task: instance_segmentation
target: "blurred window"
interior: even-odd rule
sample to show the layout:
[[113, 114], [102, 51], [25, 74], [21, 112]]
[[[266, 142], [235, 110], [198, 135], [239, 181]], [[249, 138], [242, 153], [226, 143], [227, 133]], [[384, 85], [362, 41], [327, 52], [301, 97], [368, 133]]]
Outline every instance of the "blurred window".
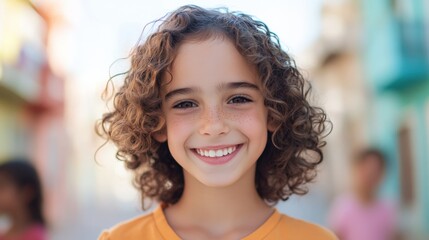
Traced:
[[400, 43], [400, 53], [403, 59], [412, 66], [417, 66], [420, 68], [425, 67], [428, 61], [428, 49], [426, 30], [427, 32], [429, 24], [425, 22], [423, 6], [419, 7], [415, 1], [401, 0], [390, 0], [391, 10], [393, 13], [394, 20], [398, 29], [398, 35]]
[[414, 178], [413, 163], [411, 143], [411, 129], [407, 126], [402, 126], [399, 130], [398, 136], [399, 143], [400, 169], [401, 199], [401, 203], [406, 206], [412, 205], [414, 201]]

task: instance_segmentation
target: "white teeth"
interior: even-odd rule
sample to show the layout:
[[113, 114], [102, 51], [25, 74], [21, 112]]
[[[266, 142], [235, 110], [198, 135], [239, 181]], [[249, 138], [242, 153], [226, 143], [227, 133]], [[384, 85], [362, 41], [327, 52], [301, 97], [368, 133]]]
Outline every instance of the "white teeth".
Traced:
[[209, 150], [209, 156], [211, 157], [215, 157], [216, 154], [214, 150]]
[[199, 155], [207, 157], [221, 157], [230, 154], [236, 150], [236, 146], [232, 147], [230, 147], [222, 149], [212, 150], [210, 150], [196, 149], [196, 151]]
[[234, 147], [229, 147], [227, 150], [229, 154], [235, 151], [236, 149], [235, 145]]

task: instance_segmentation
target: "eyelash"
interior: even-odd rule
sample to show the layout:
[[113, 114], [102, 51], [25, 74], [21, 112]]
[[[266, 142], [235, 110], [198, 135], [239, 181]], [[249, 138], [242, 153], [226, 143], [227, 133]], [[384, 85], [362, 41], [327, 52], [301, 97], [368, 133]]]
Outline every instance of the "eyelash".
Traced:
[[195, 105], [193, 107], [197, 106], [196, 105], [194, 102], [188, 101], [182, 101], [184, 102], [179, 102], [179, 103], [174, 105], [173, 108], [182, 109], [186, 109], [191, 107], [189, 106], [187, 107], [182, 105], [189, 104]]
[[[236, 96], [232, 98], [228, 101], [228, 103], [235, 104], [244, 104], [253, 101], [248, 98], [243, 96]], [[197, 104], [191, 101], [182, 101], [184, 102], [180, 102], [174, 105], [173, 108], [180, 109], [185, 109], [192, 108], [197, 106]], [[238, 100], [236, 99], [240, 99], [240, 102], [230, 102], [236, 100]], [[185, 106], [186, 105], [188, 106]]]
[[228, 103], [236, 99], [240, 99], [242, 101], [244, 100], [244, 102], [238, 102], [239, 103], [236, 102], [232, 104], [242, 104], [250, 102], [253, 102], [250, 99], [244, 96], [237, 95], [239, 96], [235, 96], [228, 101]]

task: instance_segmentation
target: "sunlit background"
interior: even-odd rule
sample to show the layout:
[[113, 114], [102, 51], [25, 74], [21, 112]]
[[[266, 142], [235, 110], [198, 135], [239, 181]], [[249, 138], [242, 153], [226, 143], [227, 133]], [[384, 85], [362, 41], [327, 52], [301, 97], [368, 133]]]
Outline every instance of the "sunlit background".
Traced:
[[[45, 189], [46, 203], [45, 208], [49, 221], [51, 240], [95, 239], [101, 231], [121, 221], [141, 214], [139, 194], [131, 187], [131, 175], [115, 157], [115, 147], [108, 144], [95, 155], [96, 150], [104, 142], [94, 133], [94, 123], [106, 110], [106, 104], [100, 98], [109, 76], [126, 70], [128, 66], [127, 56], [140, 37], [145, 37], [151, 30], [150, 25], [142, 32], [145, 25], [182, 5], [191, 3], [206, 7], [226, 7], [253, 15], [264, 22], [280, 37], [283, 48], [294, 57], [303, 73], [313, 84], [315, 95], [313, 101], [326, 109], [334, 127], [325, 150], [325, 159], [316, 182], [311, 185], [309, 195], [293, 198], [277, 206], [282, 212], [327, 226], [327, 214], [334, 198], [348, 188], [349, 165], [352, 153], [367, 146], [377, 146], [388, 154], [387, 174], [381, 188], [381, 195], [395, 202], [399, 208], [400, 230], [407, 239], [429, 239], [429, 4], [428, 0], [293, 0], [235, 1], [101, 0], [0, 0], [0, 159], [16, 156], [28, 156], [41, 174]], [[115, 84], [120, 85], [122, 80], [116, 77]]]

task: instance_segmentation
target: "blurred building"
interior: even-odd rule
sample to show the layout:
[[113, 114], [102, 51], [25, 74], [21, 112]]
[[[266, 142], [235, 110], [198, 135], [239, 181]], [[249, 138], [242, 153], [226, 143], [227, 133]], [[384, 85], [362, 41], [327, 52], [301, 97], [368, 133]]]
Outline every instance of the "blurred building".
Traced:
[[[315, 93], [310, 100], [316, 105], [323, 107], [327, 114], [328, 119], [332, 122], [332, 131], [325, 140], [329, 143], [323, 148], [325, 160], [322, 165], [322, 169], [318, 174], [317, 183], [328, 199], [327, 206], [337, 194], [349, 188], [349, 176], [350, 160], [354, 152], [367, 145], [368, 139], [366, 120], [368, 113], [367, 105], [369, 104], [366, 94], [367, 87], [364, 81], [363, 68], [360, 54], [362, 31], [360, 7], [357, 1], [349, 0], [324, 0], [320, 11], [321, 26], [318, 38], [297, 60], [309, 72], [304, 72], [305, 77], [310, 79]], [[329, 209], [325, 209], [324, 219]]]
[[44, 185], [48, 218], [54, 219], [59, 215], [62, 208], [60, 199], [64, 198], [65, 166], [65, 162], [67, 154], [66, 147], [66, 135], [64, 129], [64, 107], [64, 79], [52, 70], [47, 51], [49, 44], [51, 24], [51, 19], [29, 1], [15, 0], [1, 0], [0, 5], [0, 162], [9, 157], [19, 156], [26, 157], [32, 161], [40, 173]]
[[390, 0], [374, 1], [364, 0], [362, 4], [365, 33], [364, 51], [362, 55], [365, 64], [366, 80], [372, 91], [371, 110], [369, 121], [369, 130], [371, 142], [385, 150], [389, 159], [389, 172], [385, 189], [385, 193], [398, 199], [400, 203], [402, 224], [405, 231], [411, 234], [409, 239], [418, 239], [422, 236], [429, 236], [429, 182], [427, 178], [429, 174], [429, 57], [429, 2], [422, 0]]
[[334, 0], [325, 0], [322, 12], [322, 24], [319, 39], [303, 56], [310, 70], [313, 83], [320, 92], [322, 103], [334, 125], [333, 131], [328, 138], [329, 143], [325, 149], [326, 159], [325, 170], [321, 172], [322, 184], [328, 185], [332, 194], [336, 195], [348, 187], [349, 166], [353, 153], [366, 146], [377, 146], [387, 154], [388, 166], [386, 178], [382, 188], [382, 195], [398, 202], [401, 232], [409, 239], [426, 239], [429, 235], [429, 166], [429, 19], [429, 2], [422, 0], [382, 0], [378, 1]]

